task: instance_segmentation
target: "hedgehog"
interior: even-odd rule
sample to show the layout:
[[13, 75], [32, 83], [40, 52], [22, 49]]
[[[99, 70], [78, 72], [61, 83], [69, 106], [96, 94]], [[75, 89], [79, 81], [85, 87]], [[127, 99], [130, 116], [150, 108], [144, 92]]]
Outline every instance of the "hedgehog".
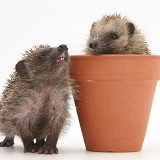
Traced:
[[106, 15], [104, 16], [99, 20], [93, 23], [91, 28], [90, 33], [85, 50], [84, 49], [85, 54], [94, 54], [92, 55], [99, 54], [143, 54], [148, 55], [152, 54], [145, 39], [143, 34], [142, 34], [141, 30], [139, 30], [137, 26], [126, 17], [124, 17], [119, 14], [115, 14], [111, 15]]
[[15, 69], [11, 76], [8, 80], [1, 97], [0, 108], [0, 132], [4, 134], [5, 138], [0, 144], [1, 148], [5, 146], [9, 147], [14, 145], [14, 138], [16, 135], [20, 137], [23, 143], [24, 147], [24, 152], [37, 152], [40, 154], [57, 154], [58, 150], [56, 146], [58, 139], [61, 133], [66, 127], [69, 122], [69, 118], [70, 116], [68, 108], [69, 108], [69, 103], [70, 95], [74, 93], [73, 81], [69, 74], [69, 58], [67, 45], [63, 44], [57, 47], [52, 47], [48, 45], [42, 45], [35, 47], [31, 49], [25, 53], [20, 61], [16, 64]]

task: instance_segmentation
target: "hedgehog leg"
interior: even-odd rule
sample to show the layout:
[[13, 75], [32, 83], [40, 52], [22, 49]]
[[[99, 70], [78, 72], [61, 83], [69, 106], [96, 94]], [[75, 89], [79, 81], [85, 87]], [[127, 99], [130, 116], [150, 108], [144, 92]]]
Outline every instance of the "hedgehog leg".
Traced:
[[24, 153], [31, 152], [33, 153], [38, 152], [38, 151], [40, 147], [37, 146], [34, 142], [32, 137], [28, 136], [24, 136], [22, 137], [21, 137], [24, 147]]
[[1, 142], [0, 143], [0, 147], [9, 147], [14, 145], [14, 136], [12, 137], [6, 136], [4, 140]]
[[41, 154], [55, 154], [53, 153], [58, 154], [58, 150], [56, 146], [58, 139], [58, 135], [49, 135], [47, 138], [47, 139], [44, 145], [39, 149], [38, 153]]

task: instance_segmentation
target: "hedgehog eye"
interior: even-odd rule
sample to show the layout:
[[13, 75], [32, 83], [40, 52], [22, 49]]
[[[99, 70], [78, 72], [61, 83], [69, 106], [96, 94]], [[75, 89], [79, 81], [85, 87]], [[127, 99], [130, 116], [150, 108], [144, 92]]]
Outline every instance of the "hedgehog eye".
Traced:
[[44, 52], [40, 54], [39, 57], [41, 59], [45, 57], [46, 55], [46, 53]]
[[111, 33], [110, 36], [111, 39], [115, 40], [119, 38], [117, 34], [115, 33]]

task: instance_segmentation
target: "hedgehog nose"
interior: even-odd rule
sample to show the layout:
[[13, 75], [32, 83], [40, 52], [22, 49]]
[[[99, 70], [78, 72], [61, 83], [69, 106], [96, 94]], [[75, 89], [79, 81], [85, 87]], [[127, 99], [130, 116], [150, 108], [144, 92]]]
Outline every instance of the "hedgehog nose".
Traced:
[[68, 49], [67, 45], [63, 44], [59, 46], [58, 49], [59, 51], [63, 51], [68, 50]]
[[89, 45], [90, 48], [93, 49], [97, 49], [98, 45], [98, 43], [96, 42], [91, 42]]

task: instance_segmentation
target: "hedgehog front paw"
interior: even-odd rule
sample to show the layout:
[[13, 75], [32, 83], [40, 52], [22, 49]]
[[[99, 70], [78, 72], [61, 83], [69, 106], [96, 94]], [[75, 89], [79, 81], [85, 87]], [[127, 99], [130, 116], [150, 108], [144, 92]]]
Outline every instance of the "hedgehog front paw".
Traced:
[[9, 147], [14, 145], [14, 137], [8, 137], [6, 136], [4, 140], [1, 142], [0, 143], [0, 147]]
[[24, 153], [30, 152], [33, 153], [38, 152], [39, 148], [38, 146], [34, 144], [34, 145], [29, 146], [25, 147], [24, 148]]
[[39, 149], [38, 153], [41, 154], [58, 154], [58, 150], [56, 146], [47, 146], [45, 145]]

